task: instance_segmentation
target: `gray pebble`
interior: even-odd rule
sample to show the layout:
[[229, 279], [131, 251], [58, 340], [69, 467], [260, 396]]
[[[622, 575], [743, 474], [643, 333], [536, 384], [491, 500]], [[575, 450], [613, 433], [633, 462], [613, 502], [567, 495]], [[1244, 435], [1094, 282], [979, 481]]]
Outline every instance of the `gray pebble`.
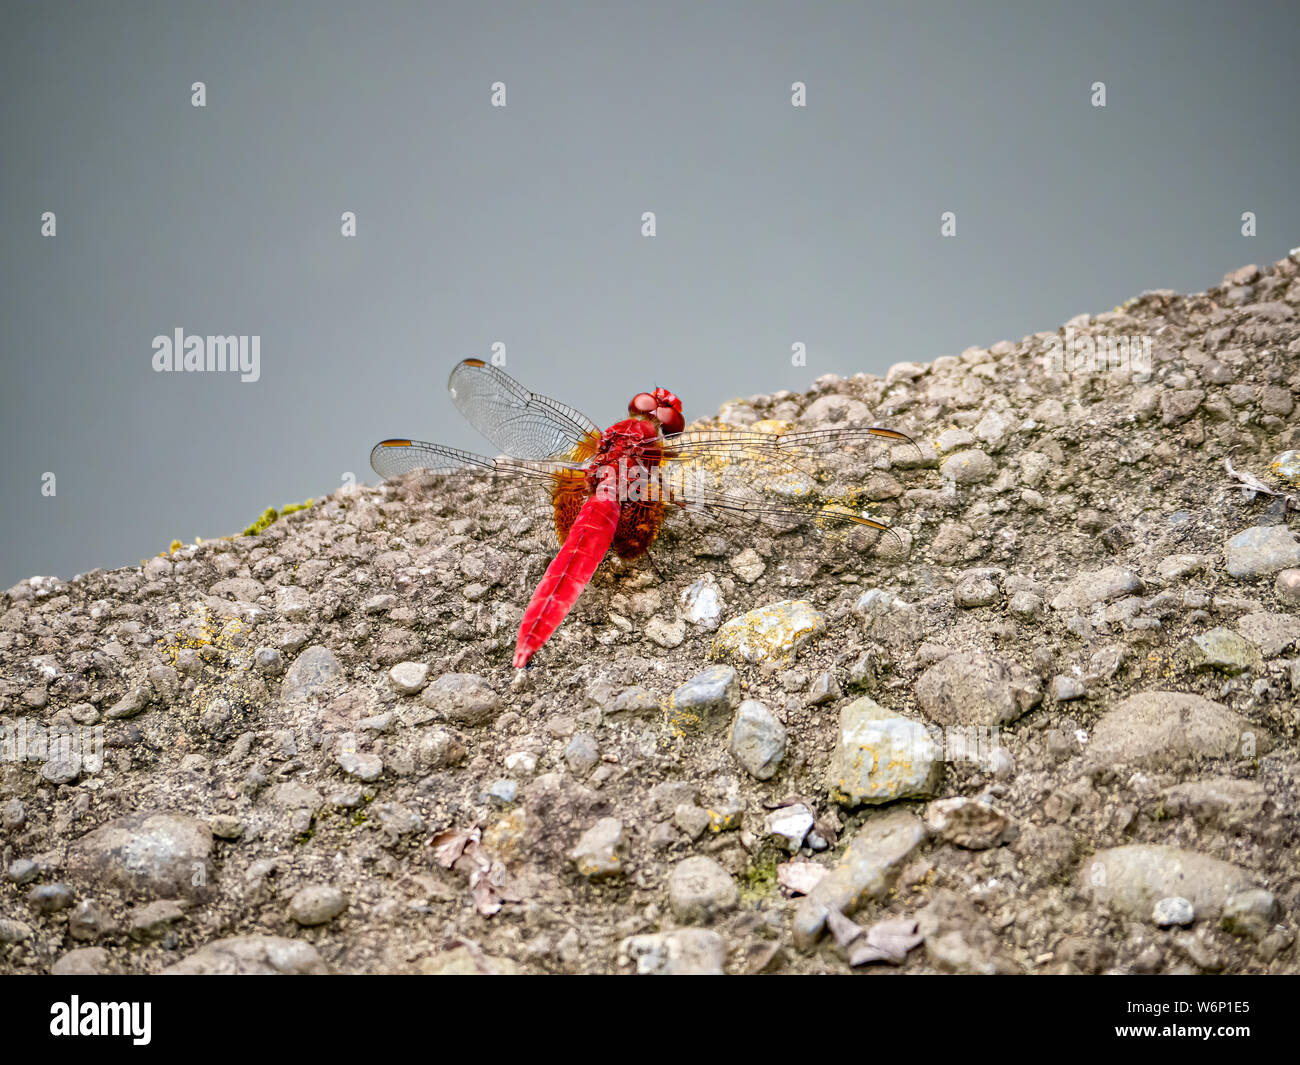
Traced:
[[1152, 914], [1152, 920], [1158, 927], [1186, 926], [1191, 925], [1196, 917], [1193, 905], [1187, 898], [1179, 896], [1168, 896], [1160, 899], [1155, 903]]
[[695, 924], [708, 923], [722, 914], [734, 909], [739, 903], [739, 891], [730, 874], [714, 859], [703, 856], [693, 856], [680, 861], [670, 875], [668, 888], [670, 905], [674, 914], [681, 922]]
[[752, 776], [760, 780], [771, 779], [777, 772], [786, 753], [787, 732], [784, 726], [763, 703], [753, 700], [745, 700], [737, 710], [732, 726], [730, 738], [730, 751], [738, 763]]
[[298, 924], [305, 927], [322, 925], [332, 920], [344, 911], [348, 903], [342, 891], [331, 885], [318, 883], [304, 886], [295, 893], [290, 902], [289, 915]]
[[581, 732], [575, 734], [570, 740], [564, 751], [565, 761], [572, 773], [579, 778], [585, 777], [599, 763], [599, 753], [596, 739], [589, 733]]

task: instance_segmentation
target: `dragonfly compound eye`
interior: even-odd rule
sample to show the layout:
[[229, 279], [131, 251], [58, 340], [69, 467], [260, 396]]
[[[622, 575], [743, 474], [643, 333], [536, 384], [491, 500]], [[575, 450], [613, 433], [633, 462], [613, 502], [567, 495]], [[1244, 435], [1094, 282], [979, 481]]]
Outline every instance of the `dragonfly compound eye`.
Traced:
[[644, 392], [635, 395], [629, 403], [628, 410], [631, 415], [653, 415], [660, 404], [658, 399], [651, 393]]
[[684, 417], [678, 408], [662, 406], [655, 411], [655, 418], [662, 424], [664, 435], [671, 435], [682, 432], [685, 427]]

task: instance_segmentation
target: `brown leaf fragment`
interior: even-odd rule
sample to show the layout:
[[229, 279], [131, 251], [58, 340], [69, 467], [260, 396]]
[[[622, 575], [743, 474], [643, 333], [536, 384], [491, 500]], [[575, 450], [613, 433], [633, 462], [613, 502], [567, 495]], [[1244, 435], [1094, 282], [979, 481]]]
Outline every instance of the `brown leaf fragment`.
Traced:
[[921, 944], [923, 937], [917, 934], [917, 921], [913, 918], [893, 918], [878, 922], [867, 929], [865, 941], [856, 946], [849, 956], [849, 965], [856, 966], [881, 961], [896, 965], [904, 962], [908, 952]]
[[480, 831], [477, 827], [471, 830], [449, 829], [435, 835], [427, 844], [434, 849], [435, 860], [445, 868], [450, 868], [457, 862], [465, 848], [470, 842], [477, 843], [480, 837]]
[[835, 909], [829, 909], [827, 915], [827, 925], [837, 945], [842, 948], [846, 947], [857, 939], [864, 933], [865, 929]]

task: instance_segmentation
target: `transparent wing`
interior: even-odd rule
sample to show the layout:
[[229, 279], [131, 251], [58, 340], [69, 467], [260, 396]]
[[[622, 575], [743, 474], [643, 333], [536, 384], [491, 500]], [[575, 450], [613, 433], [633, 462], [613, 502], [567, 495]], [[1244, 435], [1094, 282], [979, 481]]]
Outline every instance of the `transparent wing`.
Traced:
[[890, 531], [886, 514], [880, 512], [902, 490], [889, 473], [888, 443], [916, 446], [903, 432], [873, 425], [786, 433], [717, 429], [693, 430], [667, 438], [664, 471], [665, 489], [661, 498], [678, 507], [729, 523], [756, 522], [782, 531], [803, 527], [836, 537], [863, 528]]
[[495, 459], [450, 447], [406, 439], [390, 439], [378, 443], [372, 450], [370, 459], [372, 468], [385, 479], [394, 478], [419, 470], [437, 474], [446, 474], [461, 470], [481, 470], [500, 475], [521, 483], [535, 483], [546, 486], [554, 484], [555, 476], [574, 469], [573, 463], [548, 460], [518, 460], [507, 458]]
[[602, 430], [581, 413], [558, 401], [529, 391], [503, 371], [479, 359], [466, 359], [453, 368], [448, 381], [449, 393], [458, 410], [486, 438], [502, 452], [521, 459], [573, 459], [593, 448]]

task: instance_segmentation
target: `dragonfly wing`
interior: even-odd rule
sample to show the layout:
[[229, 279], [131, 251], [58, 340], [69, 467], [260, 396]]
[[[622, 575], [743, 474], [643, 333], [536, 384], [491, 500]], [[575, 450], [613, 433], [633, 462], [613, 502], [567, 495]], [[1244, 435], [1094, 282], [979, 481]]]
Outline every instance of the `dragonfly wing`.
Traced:
[[483, 470], [525, 483], [532, 482], [551, 484], [556, 474], [572, 469], [569, 464], [555, 461], [523, 461], [505, 458], [495, 459], [447, 446], [406, 439], [389, 439], [376, 444], [371, 453], [371, 467], [384, 479], [396, 478], [416, 470], [422, 470], [437, 474], [445, 474], [463, 470]]
[[744, 430], [712, 429], [688, 431], [668, 438], [667, 443], [673, 454], [689, 461], [723, 460], [730, 456], [766, 455], [771, 456], [789, 456], [792, 460], [814, 458], [839, 452], [854, 452], [883, 440], [888, 440], [916, 447], [915, 441], [900, 431], [878, 426], [865, 426], [803, 431], [782, 434]]
[[911, 444], [910, 438], [896, 430], [872, 426], [777, 434], [743, 430], [696, 430], [670, 437], [666, 442], [670, 502], [685, 510], [708, 515], [728, 523], [754, 522], [782, 529], [811, 528], [834, 538], [861, 528], [888, 530], [888, 525], [866, 509], [867, 504], [884, 497], [861, 486], [881, 471], [879, 461], [883, 441]]
[[529, 391], [502, 370], [480, 359], [465, 359], [454, 368], [448, 380], [449, 393], [458, 410], [483, 436], [504, 453], [524, 459], [564, 459], [576, 457], [585, 447], [589, 450], [600, 435], [600, 428], [578, 411], [556, 400]]

